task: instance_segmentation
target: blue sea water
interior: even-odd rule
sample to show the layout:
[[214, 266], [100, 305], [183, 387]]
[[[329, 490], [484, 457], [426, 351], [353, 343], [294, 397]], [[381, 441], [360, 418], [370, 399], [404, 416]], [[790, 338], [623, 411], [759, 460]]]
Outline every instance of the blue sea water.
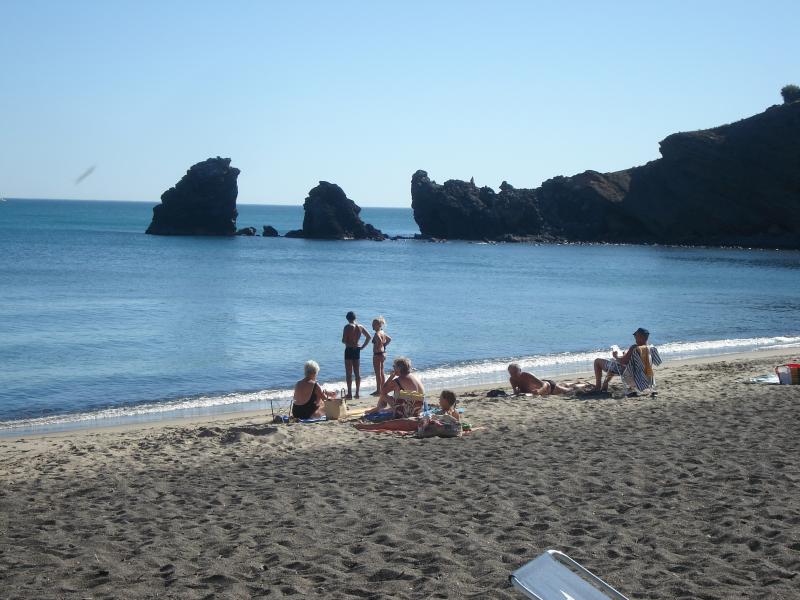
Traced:
[[[669, 356], [800, 344], [800, 252], [781, 251], [589, 245], [496, 245], [454, 242], [440, 244], [409, 240], [378, 242], [336, 242], [254, 237], [216, 238], [146, 236], [152, 203], [14, 200], [0, 203], [0, 429], [141, 415], [162, 416], [171, 410], [195, 411], [263, 407], [268, 400], [284, 398], [310, 357], [321, 363], [321, 379], [338, 388], [343, 378], [341, 332], [346, 311], [354, 309], [367, 327], [374, 316], [385, 315], [392, 341], [389, 356], [408, 355], [430, 386], [501, 381], [507, 361], [516, 359], [545, 375], [572, 372], [614, 343], [626, 346], [635, 327], [646, 326]], [[302, 207], [240, 205], [239, 227], [271, 224], [282, 232], [302, 226]], [[362, 218], [390, 234], [411, 235], [418, 232], [409, 209], [363, 208]], [[362, 372], [372, 375], [370, 354], [362, 362]]]

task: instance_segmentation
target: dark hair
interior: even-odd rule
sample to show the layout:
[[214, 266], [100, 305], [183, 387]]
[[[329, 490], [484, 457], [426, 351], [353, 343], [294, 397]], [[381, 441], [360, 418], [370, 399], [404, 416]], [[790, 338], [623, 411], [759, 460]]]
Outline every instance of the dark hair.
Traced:
[[449, 390], [442, 390], [440, 397], [448, 401], [449, 405], [454, 408], [457, 402], [457, 398], [455, 393]]
[[346, 317], [347, 321], [352, 323], [352, 322], [356, 320], [356, 315], [353, 311], [349, 311], [346, 315]]

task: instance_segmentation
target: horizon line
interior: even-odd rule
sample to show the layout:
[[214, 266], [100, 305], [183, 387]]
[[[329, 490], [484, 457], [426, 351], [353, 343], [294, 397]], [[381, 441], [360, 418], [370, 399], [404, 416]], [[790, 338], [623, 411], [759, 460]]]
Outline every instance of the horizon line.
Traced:
[[[4, 196], [5, 200], [38, 201], [71, 202], [104, 202], [127, 203], [148, 204], [157, 205], [162, 203], [159, 201], [155, 202], [148, 200], [108, 199], [66, 198], [41, 198]], [[292, 206], [302, 208], [303, 203], [297, 204], [268, 203], [256, 202], [241, 202], [237, 201], [237, 206], [241, 205], [254, 206], [276, 206], [285, 207]], [[407, 209], [411, 211], [412, 206], [387, 206], [369, 205], [366, 204], [362, 205], [357, 205], [361, 208]]]

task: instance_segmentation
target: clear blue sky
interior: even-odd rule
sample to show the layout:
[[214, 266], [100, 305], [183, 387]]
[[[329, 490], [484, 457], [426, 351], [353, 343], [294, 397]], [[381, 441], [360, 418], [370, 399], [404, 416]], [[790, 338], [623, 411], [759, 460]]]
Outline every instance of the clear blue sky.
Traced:
[[[497, 187], [504, 178], [517, 187], [535, 187], [549, 177], [592, 169], [611, 172], [658, 158], [658, 141], [671, 132], [714, 126], [753, 114], [781, 101], [778, 90], [786, 83], [800, 83], [800, 54], [797, 50], [800, 3], [793, 1], [557, 2], [534, 1], [434, 2], [280, 2], [78, 1], [0, 0], [0, 196], [156, 201], [192, 164], [213, 155], [229, 156], [241, 170], [239, 202], [299, 204], [319, 179], [338, 183], [357, 203], [367, 206], [409, 206], [411, 173], [422, 167], [436, 180], [474, 177], [478, 184]], [[97, 169], [77, 186], [74, 180], [93, 164]]]

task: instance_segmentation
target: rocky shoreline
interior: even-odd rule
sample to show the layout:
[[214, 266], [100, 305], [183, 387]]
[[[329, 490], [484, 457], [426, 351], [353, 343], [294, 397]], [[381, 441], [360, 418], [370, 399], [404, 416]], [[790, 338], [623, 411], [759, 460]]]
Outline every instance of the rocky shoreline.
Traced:
[[570, 177], [554, 177], [535, 189], [517, 189], [503, 181], [499, 192], [464, 181], [450, 180], [438, 185], [425, 171], [417, 171], [412, 178], [411, 189], [413, 213], [423, 235], [452, 239], [505, 241], [584, 242], [777, 248], [800, 248], [800, 105], [797, 101], [769, 108], [762, 113], [735, 123], [711, 129], [670, 135], [660, 143], [662, 157], [639, 167], [611, 173], [589, 171]]
[[[516, 188], [504, 181], [497, 192], [487, 186], [479, 187], [473, 181], [449, 180], [440, 185], [419, 169], [411, 179], [412, 209], [421, 234], [413, 238], [437, 242], [450, 239], [502, 243], [596, 243], [788, 249], [800, 249], [800, 100], [793, 100], [737, 122], [710, 129], [670, 135], [660, 143], [662, 157], [641, 166], [610, 173], [588, 171], [569, 177], [557, 176], [532, 189]], [[162, 195], [162, 203], [156, 206], [147, 234], [178, 235], [258, 236], [257, 227], [236, 228], [236, 206], [238, 169], [230, 167], [231, 159], [216, 157], [193, 165], [179, 182]], [[382, 240], [406, 238], [389, 236], [360, 218], [361, 208], [336, 184], [321, 180], [305, 198], [303, 227], [287, 232], [284, 237], [327, 240]], [[262, 225], [263, 237], [280, 236], [272, 226]]]

